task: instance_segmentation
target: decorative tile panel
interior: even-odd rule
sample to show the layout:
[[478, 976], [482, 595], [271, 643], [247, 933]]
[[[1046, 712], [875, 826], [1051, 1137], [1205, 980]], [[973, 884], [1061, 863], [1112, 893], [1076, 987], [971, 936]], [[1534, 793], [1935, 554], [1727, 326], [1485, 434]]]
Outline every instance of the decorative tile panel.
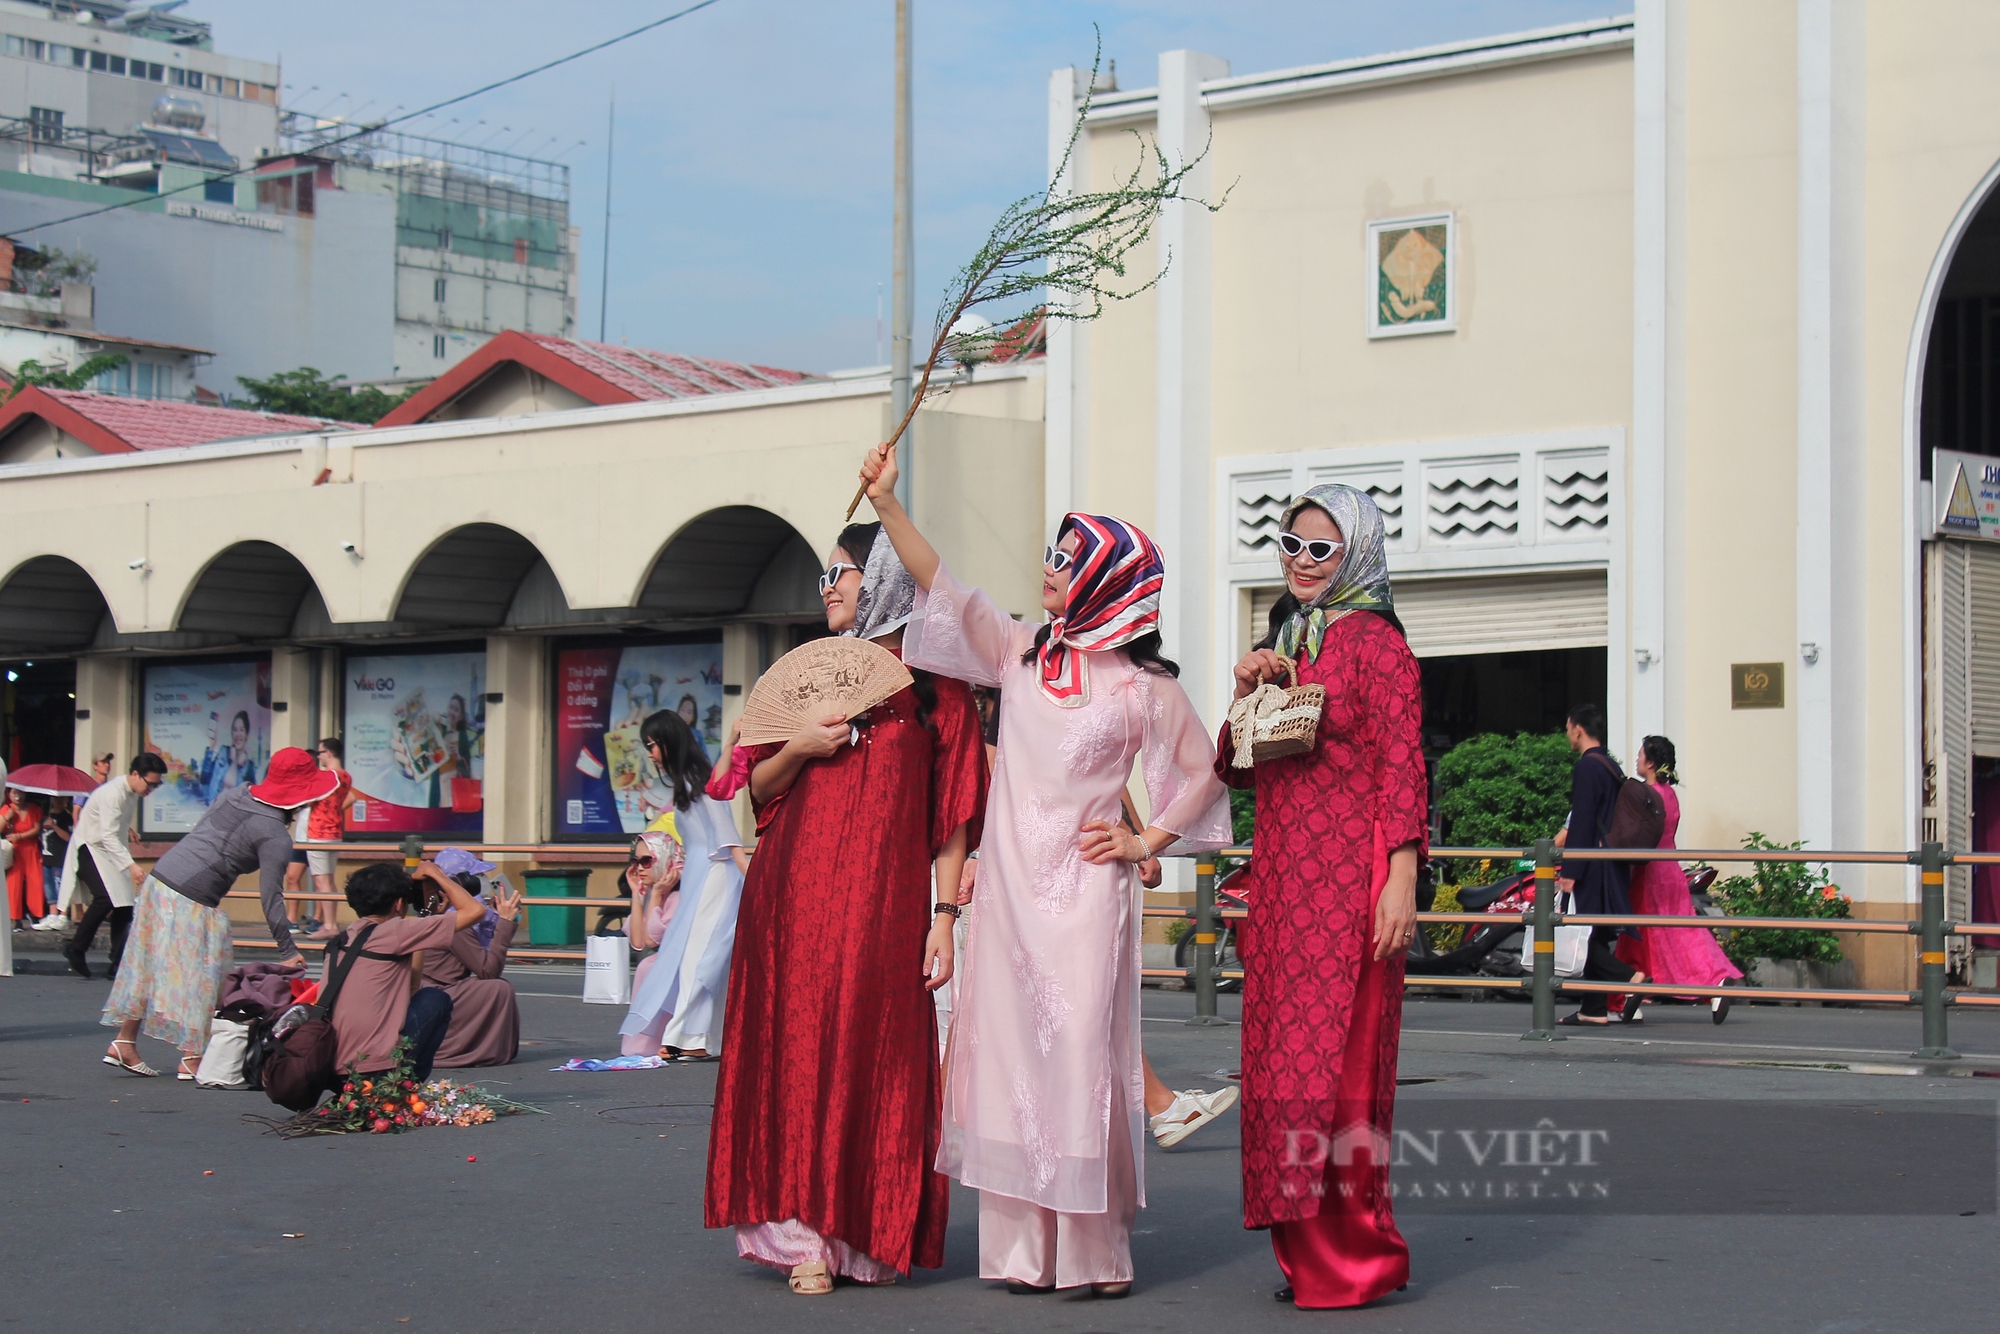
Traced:
[[1429, 462], [1424, 467], [1425, 547], [1512, 545], [1519, 541], [1519, 498], [1520, 456], [1504, 456]]
[[1307, 487], [1328, 483], [1344, 483], [1368, 494], [1383, 514], [1386, 541], [1392, 546], [1401, 544], [1404, 530], [1404, 468], [1399, 462], [1385, 465], [1373, 464], [1325, 466], [1307, 469]]
[[1233, 561], [1277, 560], [1276, 536], [1280, 529], [1283, 512], [1293, 496], [1293, 472], [1288, 470], [1237, 475], [1234, 479], [1233, 518]]
[[1542, 502], [1538, 543], [1602, 541], [1608, 535], [1610, 462], [1608, 449], [1590, 449], [1538, 455]]

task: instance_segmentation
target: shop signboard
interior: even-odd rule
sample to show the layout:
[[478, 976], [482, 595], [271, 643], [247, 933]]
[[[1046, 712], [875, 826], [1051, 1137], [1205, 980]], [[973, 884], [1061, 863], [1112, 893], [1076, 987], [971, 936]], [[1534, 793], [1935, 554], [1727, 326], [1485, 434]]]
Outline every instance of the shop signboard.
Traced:
[[191, 831], [214, 801], [229, 789], [259, 782], [265, 777], [271, 751], [271, 666], [270, 659], [147, 663], [142, 680], [144, 749], [160, 755], [168, 767], [165, 783], [142, 803], [140, 825], [144, 836], [175, 836]]
[[483, 828], [483, 798], [486, 656], [483, 651], [347, 657], [343, 667], [345, 763], [353, 778], [356, 799], [348, 815], [347, 831], [369, 836], [442, 833], [479, 835]]
[[717, 755], [722, 738], [722, 674], [720, 641], [568, 647], [556, 655], [555, 762], [555, 829], [558, 837], [628, 836], [641, 831], [671, 804], [671, 791], [645, 754], [639, 733], [644, 718], [657, 710], [673, 710], [690, 723], [709, 755]]
[[2000, 458], [1935, 449], [1932, 468], [1932, 492], [1934, 504], [1934, 531], [1936, 535], [2000, 541]]

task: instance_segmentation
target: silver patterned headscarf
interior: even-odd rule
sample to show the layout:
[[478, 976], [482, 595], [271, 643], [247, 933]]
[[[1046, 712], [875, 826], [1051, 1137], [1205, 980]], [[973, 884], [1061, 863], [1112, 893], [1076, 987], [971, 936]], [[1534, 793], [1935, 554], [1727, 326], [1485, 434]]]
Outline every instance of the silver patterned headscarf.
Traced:
[[1330, 483], [1313, 487], [1291, 502], [1284, 511], [1282, 525], [1288, 531], [1298, 513], [1309, 504], [1319, 507], [1330, 516], [1340, 531], [1345, 544], [1338, 567], [1324, 589], [1308, 604], [1299, 608], [1279, 631], [1275, 648], [1281, 655], [1316, 661], [1327, 626], [1336, 614], [1355, 609], [1394, 614], [1386, 555], [1385, 525], [1379, 509], [1368, 494], [1346, 484]]
[[878, 530], [862, 572], [862, 585], [857, 597], [855, 626], [848, 634], [866, 640], [878, 639], [904, 627], [913, 614], [916, 590], [915, 580], [902, 565], [886, 532]]

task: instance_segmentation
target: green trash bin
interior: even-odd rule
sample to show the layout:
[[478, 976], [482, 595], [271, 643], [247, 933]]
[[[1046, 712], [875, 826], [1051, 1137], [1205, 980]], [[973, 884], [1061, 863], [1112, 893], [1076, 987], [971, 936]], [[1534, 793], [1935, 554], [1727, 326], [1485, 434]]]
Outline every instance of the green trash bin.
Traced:
[[[528, 939], [531, 946], [573, 947], [582, 945], [585, 939], [586, 908], [582, 907], [571, 908], [542, 904], [529, 904], [524, 909], [528, 915]], [[564, 896], [581, 899], [585, 897], [590, 873], [586, 868], [532, 870], [525, 873], [525, 896], [531, 898]]]

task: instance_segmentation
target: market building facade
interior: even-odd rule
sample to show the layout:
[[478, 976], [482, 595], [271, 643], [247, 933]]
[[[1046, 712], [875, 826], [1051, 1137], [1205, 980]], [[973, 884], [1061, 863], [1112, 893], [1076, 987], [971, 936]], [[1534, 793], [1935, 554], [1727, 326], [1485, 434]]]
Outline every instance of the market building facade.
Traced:
[[[1222, 711], [1229, 665], [1256, 636], [1279, 583], [1273, 537], [1283, 503], [1317, 480], [1344, 480], [1372, 493], [1388, 517], [1397, 599], [1425, 671], [1427, 744], [1435, 751], [1472, 732], [1554, 727], [1571, 701], [1602, 699], [1621, 757], [1649, 732], [1675, 738], [1687, 777], [1682, 846], [1732, 848], [1750, 831], [1823, 848], [2000, 847], [2000, 550], [1933, 499], [1933, 450], [2000, 454], [1990, 310], [2000, 287], [2000, 95], [1984, 72], [2000, 49], [2000, 13], [1982, 4], [1764, 0], [1757, 4], [1645, 1], [1632, 16], [1371, 59], [1245, 76], [1201, 52], [1163, 53], [1156, 88], [1097, 92], [1068, 171], [1100, 186], [1129, 171], [1152, 139], [1218, 210], [1182, 205], [1162, 223], [1149, 264], [1170, 260], [1161, 283], [1091, 325], [1050, 324], [1047, 511], [1112, 506], [1152, 527], [1172, 557], [1166, 630], [1205, 711]], [[1834, 867], [1857, 915], [1906, 916], [1918, 885], [1899, 868]], [[1088, 73], [1062, 69], [1049, 90], [1050, 164], [1060, 167]], [[1871, 986], [1904, 986], [1915, 976], [1908, 948], [1885, 937], [1855, 943]], [[1972, 873], [1950, 872], [1951, 915], [1972, 916]], [[1954, 971], [1992, 980], [1958, 942]]]

